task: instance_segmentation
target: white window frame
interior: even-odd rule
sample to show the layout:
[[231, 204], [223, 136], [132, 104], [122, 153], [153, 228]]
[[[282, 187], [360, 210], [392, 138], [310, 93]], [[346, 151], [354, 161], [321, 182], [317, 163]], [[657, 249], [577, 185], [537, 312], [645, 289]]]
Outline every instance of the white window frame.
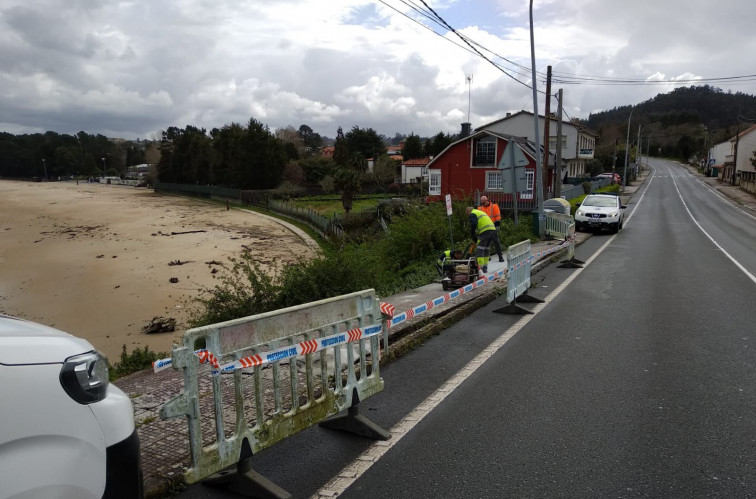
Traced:
[[[472, 139], [472, 146], [471, 151], [472, 155], [470, 164], [472, 168], [490, 168], [496, 166], [496, 161], [498, 142], [497, 138], [490, 135]], [[476, 164], [477, 149], [481, 143], [493, 145], [493, 152], [490, 163], [482, 164]]]
[[441, 195], [441, 170], [428, 170], [429, 178], [429, 195]]
[[534, 188], [535, 172], [532, 170], [526, 169], [526, 190], [521, 194], [520, 199], [533, 199]]
[[502, 191], [503, 187], [502, 182], [502, 170], [491, 170], [486, 172], [485, 191]]

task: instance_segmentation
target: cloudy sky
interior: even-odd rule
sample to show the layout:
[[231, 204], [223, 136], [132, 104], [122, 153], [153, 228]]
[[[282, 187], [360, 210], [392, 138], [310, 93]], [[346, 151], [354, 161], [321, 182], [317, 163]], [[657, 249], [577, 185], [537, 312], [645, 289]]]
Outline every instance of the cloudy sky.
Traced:
[[[489, 59], [480, 56], [432, 16], [421, 0], [148, 0], [1, 0], [0, 17], [0, 130], [16, 134], [48, 131], [101, 133], [111, 137], [156, 139], [167, 126], [214, 128], [255, 118], [273, 129], [306, 124], [322, 135], [334, 137], [337, 128], [370, 127], [387, 136], [413, 132], [422, 136], [457, 132], [469, 114], [474, 127], [503, 116], [508, 111], [533, 110], [528, 2], [524, 0], [425, 0], [426, 4]], [[756, 2], [741, 0], [609, 0], [534, 0], [537, 89], [545, 92], [545, 69], [551, 64], [555, 75], [552, 94], [562, 87], [567, 116], [585, 118], [592, 112], [638, 103], [696, 79], [727, 90], [756, 94], [756, 77], [715, 80], [756, 74], [754, 25]], [[539, 94], [539, 112], [544, 112], [544, 96]]]

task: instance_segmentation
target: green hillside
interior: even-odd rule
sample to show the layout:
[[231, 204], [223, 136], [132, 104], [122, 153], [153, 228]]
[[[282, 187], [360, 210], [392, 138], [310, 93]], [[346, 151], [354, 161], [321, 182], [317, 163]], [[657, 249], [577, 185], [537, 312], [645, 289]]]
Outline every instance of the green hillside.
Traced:
[[747, 120], [756, 117], [756, 96], [740, 93], [726, 92], [718, 88], [705, 85], [678, 88], [669, 93], [662, 94], [634, 106], [621, 106], [608, 111], [592, 114], [582, 123], [601, 134], [596, 150], [597, 158], [606, 165], [610, 164], [615, 153], [624, 156], [628, 117], [633, 110], [630, 128], [631, 144], [637, 142], [638, 126], [642, 126], [642, 145], [644, 154], [658, 155], [686, 160], [692, 156], [702, 156], [709, 145], [721, 142], [734, 136], [739, 122], [741, 131], [746, 126]]

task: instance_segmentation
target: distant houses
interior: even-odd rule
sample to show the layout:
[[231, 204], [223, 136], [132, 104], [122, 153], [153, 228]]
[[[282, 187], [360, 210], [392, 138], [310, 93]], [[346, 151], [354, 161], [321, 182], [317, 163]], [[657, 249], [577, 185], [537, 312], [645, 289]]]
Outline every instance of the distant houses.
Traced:
[[709, 149], [709, 159], [705, 169], [709, 175], [718, 177], [721, 181], [735, 185], [739, 185], [746, 191], [756, 194], [756, 169], [751, 161], [756, 150], [756, 124], [738, 133], [726, 141], [717, 144]]

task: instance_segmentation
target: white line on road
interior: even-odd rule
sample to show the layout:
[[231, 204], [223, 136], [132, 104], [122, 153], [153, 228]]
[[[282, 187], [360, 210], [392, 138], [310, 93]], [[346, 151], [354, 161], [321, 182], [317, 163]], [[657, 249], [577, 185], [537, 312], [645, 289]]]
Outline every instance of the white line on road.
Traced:
[[756, 284], [756, 277], [751, 273], [721, 246], [699, 223], [692, 214], [685, 201], [681, 193], [677, 184], [673, 179], [674, 184], [679, 197], [686, 211], [695, 224], [708, 239], [726, 256], [748, 277]]

